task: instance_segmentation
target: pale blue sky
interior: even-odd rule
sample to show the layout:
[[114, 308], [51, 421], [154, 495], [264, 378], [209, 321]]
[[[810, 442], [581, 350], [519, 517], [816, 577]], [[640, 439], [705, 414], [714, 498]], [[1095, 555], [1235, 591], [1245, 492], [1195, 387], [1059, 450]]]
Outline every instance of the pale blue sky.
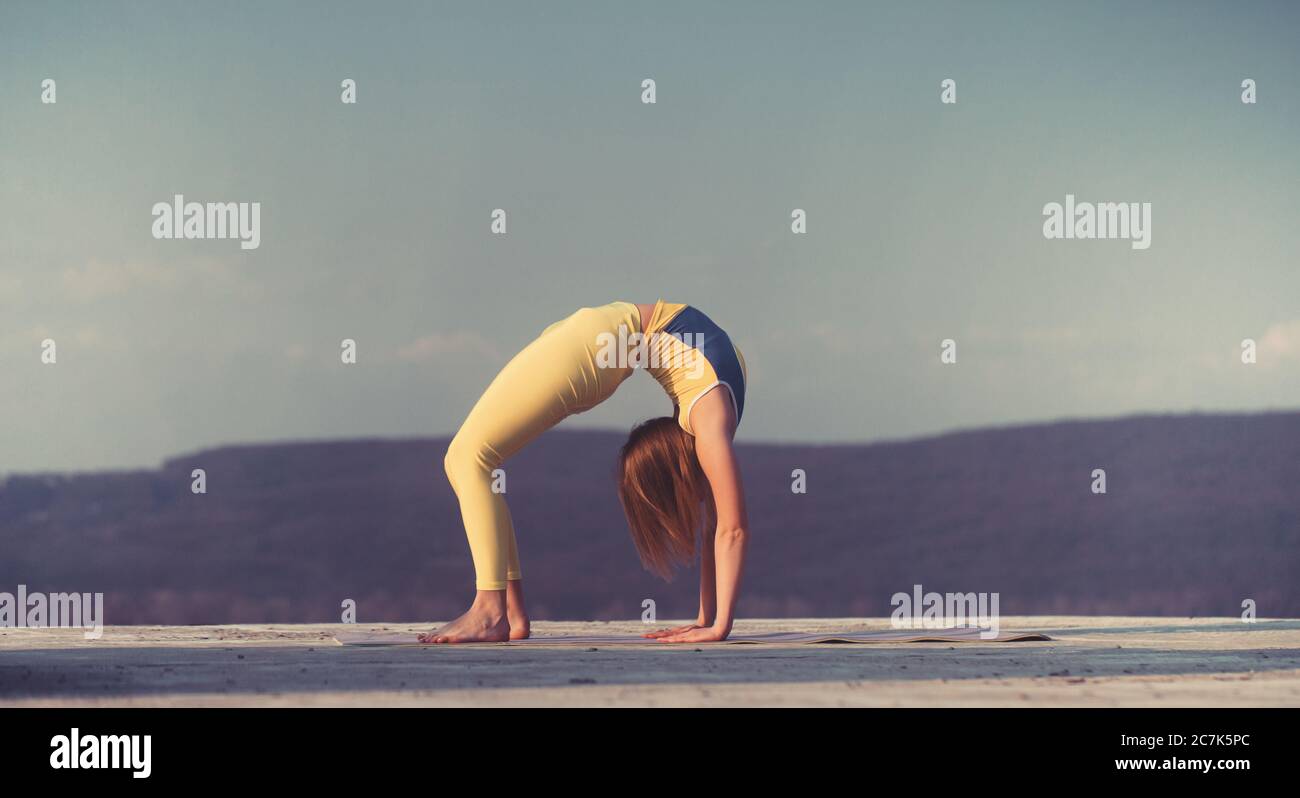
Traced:
[[[992, 424], [1150, 412], [1259, 410], [1300, 405], [1300, 47], [1300, 11], [1289, 3], [648, 3], [340, 4], [251, 3], [176, 10], [171, 3], [5, 3], [0, 16], [0, 472], [156, 465], [163, 457], [216, 444], [289, 439], [451, 434], [499, 366], [547, 324], [584, 305], [663, 298], [697, 305], [728, 330], [747, 355], [751, 379], [742, 440], [865, 441]], [[234, 241], [154, 241], [150, 208], [178, 192], [195, 201], [261, 201], [261, 248], [243, 252]], [[1042, 206], [1072, 193], [1083, 200], [1152, 202], [1152, 248], [1135, 252], [1123, 241], [1045, 241]], [[670, 408], [652, 380], [637, 376], [610, 403], [566, 424], [620, 428]], [[1260, 340], [1260, 364], [1242, 367], [1236, 352], [1243, 337]], [[339, 363], [340, 339], [358, 340], [360, 364]], [[489, 235], [489, 213], [508, 210], [508, 236]], [[959, 363], [939, 365], [941, 339], [957, 339]], [[788, 231], [793, 207], [809, 211], [808, 235]], [[57, 340], [59, 364], [40, 365], [40, 340]], [[939, 104], [941, 79], [957, 80], [957, 106]], [[359, 82], [356, 106], [338, 102], [343, 78]], [[1240, 103], [1240, 81], [1258, 81], [1259, 104]], [[58, 104], [40, 104], [40, 81], [57, 80]], [[640, 104], [640, 81], [657, 80], [658, 104]]]

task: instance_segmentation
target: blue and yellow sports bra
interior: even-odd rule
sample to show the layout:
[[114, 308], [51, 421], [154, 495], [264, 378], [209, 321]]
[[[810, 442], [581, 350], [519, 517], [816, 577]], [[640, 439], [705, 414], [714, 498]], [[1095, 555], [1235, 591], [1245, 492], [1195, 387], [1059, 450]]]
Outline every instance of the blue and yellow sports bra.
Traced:
[[728, 387], [738, 424], [743, 413], [747, 373], [743, 356], [724, 331], [702, 312], [690, 305], [670, 303], [659, 300], [655, 305], [648, 327], [643, 333], [647, 341], [646, 362], [640, 365], [662, 386], [677, 407], [677, 420], [683, 430], [693, 435], [690, 423], [690, 412], [696, 402], [709, 391], [721, 385]]

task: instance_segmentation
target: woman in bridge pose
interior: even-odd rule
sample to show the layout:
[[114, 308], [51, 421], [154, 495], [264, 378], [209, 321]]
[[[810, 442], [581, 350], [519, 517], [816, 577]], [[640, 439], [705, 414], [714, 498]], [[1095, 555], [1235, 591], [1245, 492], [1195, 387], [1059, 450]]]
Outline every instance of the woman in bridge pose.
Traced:
[[669, 643], [721, 641], [730, 634], [749, 533], [741, 478], [733, 448], [733, 435], [744, 408], [746, 373], [743, 357], [724, 331], [695, 307], [659, 301], [653, 304], [614, 303], [580, 310], [547, 328], [504, 367], [482, 395], [449, 445], [445, 460], [446, 474], [457, 496], [475, 567], [477, 593], [469, 611], [450, 623], [419, 638], [427, 644], [502, 641], [530, 636], [514, 530], [504, 495], [492, 490], [492, 472], [536, 437], [570, 415], [586, 411], [610, 397], [637, 367], [649, 372], [673, 400], [674, 415], [650, 420], [635, 426], [621, 452], [618, 474], [618, 493], [640, 558], [647, 569], [667, 578], [675, 566], [701, 558], [700, 611], [693, 623], [644, 635]]

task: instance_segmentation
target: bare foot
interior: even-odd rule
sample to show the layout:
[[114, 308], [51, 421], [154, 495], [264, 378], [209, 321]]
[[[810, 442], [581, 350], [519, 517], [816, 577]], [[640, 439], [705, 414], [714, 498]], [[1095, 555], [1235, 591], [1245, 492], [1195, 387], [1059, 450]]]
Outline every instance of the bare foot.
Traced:
[[473, 606], [469, 611], [455, 620], [434, 632], [427, 633], [419, 636], [418, 640], [423, 643], [461, 643], [484, 642], [504, 642], [512, 637], [510, 624], [505, 616]]
[[530, 635], [530, 626], [528, 618], [526, 614], [520, 614], [508, 613], [509, 637], [510, 640], [518, 640], [527, 639]]
[[507, 602], [507, 617], [510, 628], [509, 640], [521, 640], [530, 637], [530, 627], [528, 615], [524, 607], [524, 600], [521, 580], [510, 580], [507, 584], [506, 598]]

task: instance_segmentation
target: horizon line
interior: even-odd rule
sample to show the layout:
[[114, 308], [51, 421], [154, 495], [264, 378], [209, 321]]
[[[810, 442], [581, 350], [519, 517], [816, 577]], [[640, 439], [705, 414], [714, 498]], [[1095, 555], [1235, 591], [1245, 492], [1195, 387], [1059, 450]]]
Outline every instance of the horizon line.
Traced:
[[[827, 448], [866, 447], [915, 443], [959, 435], [992, 431], [1006, 431], [1067, 424], [1112, 423], [1149, 419], [1236, 417], [1246, 418], [1289, 415], [1300, 415], [1300, 407], [1290, 408], [1272, 408], [1250, 411], [1148, 411], [1109, 416], [1064, 416], [1046, 420], [1013, 422], [949, 428], [935, 432], [917, 435], [852, 441], [737, 440], [738, 447], [806, 447]], [[129, 466], [57, 471], [0, 471], [0, 484], [13, 477], [72, 476], [76, 475], [150, 472], [162, 470], [169, 463], [181, 458], [215, 451], [264, 447], [323, 445], [372, 442], [391, 443], [450, 440], [454, 433], [440, 435], [358, 436], [327, 438], [291, 438], [263, 441], [231, 442], [182, 451], [163, 459], [154, 466]], [[610, 427], [583, 427], [566, 429], [553, 428], [543, 433], [616, 435], [626, 435], [626, 430]]]

